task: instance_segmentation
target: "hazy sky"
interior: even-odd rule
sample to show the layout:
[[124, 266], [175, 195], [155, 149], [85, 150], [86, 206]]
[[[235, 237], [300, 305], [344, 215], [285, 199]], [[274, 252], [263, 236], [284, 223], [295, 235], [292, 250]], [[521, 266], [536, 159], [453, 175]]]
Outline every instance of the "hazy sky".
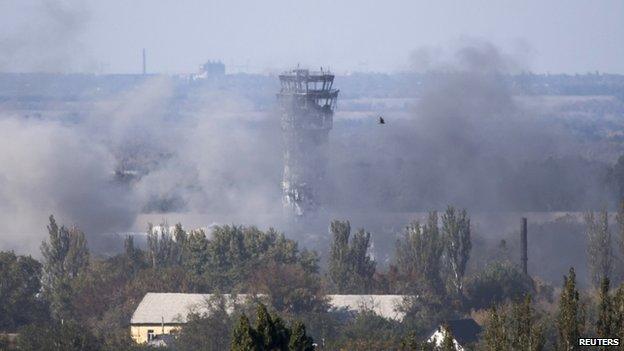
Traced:
[[520, 60], [535, 72], [581, 72], [594, 71], [624, 73], [624, 0], [515, 0], [427, 1], [307, 0], [221, 1], [199, 0], [0, 0], [0, 42], [11, 57], [1, 57], [4, 70], [50, 69], [50, 62], [39, 62], [54, 53], [53, 70], [119, 72], [138, 72], [141, 68], [141, 48], [146, 47], [148, 55], [148, 70], [168, 73], [196, 71], [199, 64], [208, 59], [222, 59], [228, 66], [228, 70], [247, 70], [257, 72], [280, 70], [290, 65], [330, 66], [335, 71], [394, 71], [408, 68], [410, 52], [424, 46], [445, 47], [465, 37], [489, 40]]

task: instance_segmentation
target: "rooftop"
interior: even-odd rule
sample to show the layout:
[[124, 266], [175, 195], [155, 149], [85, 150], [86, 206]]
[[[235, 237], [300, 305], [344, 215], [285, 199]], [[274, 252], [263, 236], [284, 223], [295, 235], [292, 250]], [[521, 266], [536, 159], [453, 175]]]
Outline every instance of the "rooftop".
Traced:
[[[186, 323], [187, 316], [190, 312], [203, 313], [208, 311], [209, 302], [218, 296], [217, 294], [196, 294], [174, 293], [147, 293], [139, 304], [131, 319], [131, 324], [179, 324]], [[399, 320], [405, 315], [397, 310], [397, 306], [403, 301], [403, 295], [327, 295], [333, 308], [347, 310], [356, 312], [364, 310], [370, 310], [385, 318]], [[242, 294], [237, 295], [223, 294], [227, 302], [243, 303], [254, 296]]]

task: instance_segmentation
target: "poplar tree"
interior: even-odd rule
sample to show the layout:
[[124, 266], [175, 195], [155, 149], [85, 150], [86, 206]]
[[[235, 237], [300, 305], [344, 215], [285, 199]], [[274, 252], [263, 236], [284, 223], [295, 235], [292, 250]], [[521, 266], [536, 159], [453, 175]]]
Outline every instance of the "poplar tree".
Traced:
[[561, 351], [578, 350], [577, 342], [585, 330], [585, 314], [584, 307], [580, 302], [580, 296], [576, 286], [576, 277], [574, 269], [570, 267], [569, 275], [564, 277], [564, 283], [562, 292], [560, 298], [559, 309], [557, 321], [558, 335], [559, 335], [558, 344], [558, 349]]
[[124, 257], [129, 273], [134, 276], [142, 267], [143, 265], [141, 250], [136, 248], [134, 243], [134, 239], [132, 235], [130, 235], [125, 238], [124, 243]]
[[259, 304], [257, 308], [257, 317], [255, 330], [251, 325], [248, 318], [244, 314], [240, 317], [238, 322], [232, 333], [232, 338], [231, 351], [309, 351], [314, 350], [313, 339], [306, 334], [305, 324], [298, 322], [294, 322], [292, 329], [287, 327], [279, 316], [272, 316], [263, 304]]
[[610, 282], [608, 278], [604, 278], [601, 283], [599, 299], [598, 317], [596, 323], [596, 332], [598, 338], [609, 338], [614, 336], [615, 328], [615, 320], [613, 304], [611, 296], [609, 294], [609, 290]]
[[49, 218], [50, 223], [47, 227], [49, 236], [47, 241], [42, 242], [41, 249], [44, 260], [43, 266], [44, 272], [42, 279], [42, 283], [44, 292], [50, 302], [52, 316], [57, 319], [65, 319], [71, 317], [71, 304], [72, 288], [71, 284], [74, 279], [85, 272], [89, 262], [89, 252], [85, 235], [76, 226], [69, 229], [63, 226], [59, 227], [52, 215]]
[[[624, 284], [622, 284], [617, 290], [612, 300], [612, 307], [613, 311], [612, 324], [611, 331], [614, 336], [620, 338], [620, 340], [624, 339]], [[620, 345], [619, 350], [624, 350], [624, 345]]]
[[588, 246], [587, 250], [588, 256], [588, 264], [590, 272], [590, 276], [594, 287], [599, 288], [601, 283], [604, 278], [610, 278], [613, 266], [613, 256], [611, 246], [611, 233], [608, 224], [608, 212], [605, 209], [598, 214], [597, 219], [593, 212], [589, 212], [585, 214], [585, 220], [587, 227]]
[[289, 351], [313, 351], [314, 349], [313, 339], [307, 335], [305, 326], [302, 322], [298, 321], [294, 323], [292, 330], [292, 335], [290, 336], [289, 347]]
[[351, 231], [350, 223], [347, 221], [340, 221], [334, 220], [329, 227], [333, 237], [328, 265], [329, 277], [331, 281], [339, 293], [364, 293], [369, 292], [372, 288], [372, 279], [375, 272], [376, 263], [368, 253], [371, 243], [371, 235], [362, 229], [357, 232], [350, 241]]
[[160, 224], [160, 230], [156, 230], [153, 225], [149, 222], [147, 233], [147, 240], [148, 258], [151, 263], [152, 268], [170, 267], [177, 264], [177, 246], [173, 236], [168, 227], [167, 223]]
[[506, 321], [504, 315], [499, 315], [497, 307], [493, 307], [490, 312], [490, 316], [484, 332], [483, 338], [485, 350], [492, 351], [506, 350], [508, 347], [509, 341], [508, 343], [507, 332], [505, 327]]
[[232, 351], [263, 351], [262, 345], [258, 344], [258, 339], [254, 330], [252, 327], [248, 318], [244, 313], [240, 317], [238, 322], [233, 330], [232, 337], [232, 343], [230, 349]]
[[278, 332], [276, 326], [267, 309], [263, 304], [259, 304], [257, 308], [257, 315], [256, 330], [258, 335], [261, 340], [264, 349], [269, 350], [273, 350], [279, 343], [279, 339]]
[[515, 350], [532, 351], [540, 351], [544, 349], [545, 343], [545, 338], [542, 326], [537, 323], [534, 309], [532, 306], [532, 300], [530, 295], [527, 295], [523, 301], [520, 301], [513, 304], [509, 328], [511, 345]]
[[624, 200], [622, 200], [619, 205], [617, 214], [616, 215], [616, 221], [618, 225], [617, 239], [620, 252], [621, 255], [624, 256]]
[[173, 264], [178, 265], [182, 265], [187, 257], [187, 251], [188, 247], [187, 242], [188, 238], [188, 234], [182, 227], [181, 223], [177, 223], [174, 228], [173, 235], [174, 243], [172, 253], [172, 258]]
[[455, 294], [461, 295], [463, 290], [463, 281], [472, 246], [471, 241], [470, 219], [467, 214], [466, 210], [458, 211], [450, 205], [442, 217], [442, 234], [444, 242], [446, 265], [449, 271], [449, 281]]
[[407, 284], [403, 290], [411, 292], [431, 293], [440, 296], [444, 291], [441, 275], [442, 263], [442, 256], [444, 248], [444, 244], [438, 229], [438, 216], [436, 211], [429, 213], [428, 219], [426, 224], [422, 225], [418, 222], [412, 222], [406, 229], [403, 238], [396, 243], [396, 265]]
[[186, 242], [187, 249], [186, 253], [186, 257], [184, 261], [183, 266], [196, 276], [201, 276], [206, 271], [206, 267], [209, 261], [208, 246], [208, 241], [203, 230], [189, 232]]

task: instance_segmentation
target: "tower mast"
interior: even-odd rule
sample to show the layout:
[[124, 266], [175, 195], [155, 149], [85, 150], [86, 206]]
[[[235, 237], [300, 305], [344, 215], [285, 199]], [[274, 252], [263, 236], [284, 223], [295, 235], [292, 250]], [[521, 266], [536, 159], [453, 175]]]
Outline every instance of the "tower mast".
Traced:
[[319, 195], [325, 174], [327, 155], [327, 147], [328, 135], [333, 126], [333, 116], [339, 90], [333, 88], [334, 75], [328, 71], [312, 72], [306, 69], [298, 68], [284, 73], [279, 76], [281, 87], [278, 97], [281, 113], [281, 125], [284, 141], [284, 166], [282, 186], [283, 194], [283, 204], [286, 210], [297, 216], [302, 216], [307, 213], [316, 211], [320, 205]]

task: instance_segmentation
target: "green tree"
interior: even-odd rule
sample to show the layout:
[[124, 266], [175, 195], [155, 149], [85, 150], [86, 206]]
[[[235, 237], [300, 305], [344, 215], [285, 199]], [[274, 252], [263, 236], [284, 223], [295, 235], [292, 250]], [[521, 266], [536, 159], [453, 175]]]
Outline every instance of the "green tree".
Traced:
[[429, 292], [436, 295], [441, 295], [444, 291], [441, 275], [442, 261], [441, 260], [444, 248], [443, 241], [439, 232], [438, 225], [438, 216], [436, 212], [430, 212], [426, 225], [422, 225], [418, 222], [413, 222], [406, 228], [404, 236], [401, 240], [397, 241], [396, 248], [396, 265], [404, 282], [404, 286], [399, 288], [399, 290], [410, 293], [419, 292]]
[[305, 251], [299, 251], [297, 243], [286, 238], [271, 228], [265, 233], [254, 227], [233, 226], [220, 226], [213, 229], [212, 238], [207, 244], [207, 263], [204, 269], [204, 275], [209, 284], [214, 288], [227, 291], [236, 288], [245, 288], [251, 278], [256, 272], [258, 268], [269, 263], [297, 264], [307, 271], [317, 271], [316, 261], [310, 259], [310, 255]]
[[472, 246], [471, 241], [470, 219], [467, 214], [466, 210], [458, 211], [450, 205], [442, 217], [442, 233], [445, 249], [445, 255], [446, 265], [450, 272], [449, 279], [453, 292], [461, 296], [463, 289], [463, 281]]
[[510, 350], [533, 351], [540, 351], [544, 349], [545, 345], [545, 338], [543, 328], [538, 322], [535, 311], [532, 306], [531, 297], [527, 295], [524, 300], [515, 302], [510, 305], [498, 307], [493, 307], [490, 311], [490, 316], [488, 322], [485, 327], [482, 343], [483, 349], [488, 350]]
[[43, 242], [41, 246], [42, 254], [44, 258], [44, 273], [42, 279], [44, 291], [50, 303], [51, 311], [54, 318], [62, 319], [71, 317], [71, 297], [72, 293], [71, 282], [80, 275], [84, 273], [89, 263], [89, 251], [84, 233], [75, 227], [68, 229], [63, 226], [59, 227], [56, 222], [53, 216], [49, 216], [50, 223], [47, 228], [49, 235], [48, 242]]
[[259, 304], [257, 308], [257, 315], [256, 328], [258, 335], [261, 339], [263, 344], [264, 349], [269, 350], [278, 343], [277, 329], [267, 309], [263, 304]]
[[490, 351], [507, 350], [509, 346], [508, 334], [506, 328], [506, 319], [504, 315], [499, 315], [497, 307], [492, 307], [489, 318], [484, 331], [483, 338], [484, 349]]
[[268, 294], [272, 306], [279, 311], [291, 314], [297, 314], [313, 312], [324, 312], [329, 309], [328, 300], [322, 290], [321, 281], [319, 274], [308, 272], [299, 265], [293, 264], [280, 264], [272, 262], [258, 268], [252, 279], [252, 285], [256, 288], [258, 293]]
[[331, 246], [328, 267], [330, 281], [336, 288], [337, 292], [342, 293], [365, 293], [371, 290], [376, 263], [369, 255], [371, 235], [362, 229], [357, 232], [350, 242], [351, 230], [349, 221], [343, 221], [333, 220], [330, 226], [330, 230], [333, 238]]
[[519, 301], [513, 304], [510, 318], [509, 319], [509, 337], [511, 346], [513, 350], [534, 351], [540, 351], [544, 349], [545, 343], [545, 338], [542, 326], [537, 321], [536, 314], [532, 304], [531, 296], [527, 295], [523, 301]]
[[512, 300], [517, 300], [522, 298], [528, 294], [534, 293], [533, 281], [519, 270], [518, 267], [508, 262], [494, 262], [487, 265], [483, 270], [472, 277], [466, 284], [466, 292], [469, 302], [471, 308], [489, 308], [493, 305]]
[[152, 268], [166, 267], [170, 267], [177, 264], [177, 255], [178, 249], [174, 237], [169, 228], [167, 223], [162, 223], [156, 227], [153, 224], [149, 223], [147, 233], [147, 249], [148, 259], [151, 264]]
[[599, 213], [597, 219], [593, 212], [586, 213], [585, 220], [587, 226], [588, 248], [588, 263], [591, 280], [595, 287], [598, 288], [604, 278], [610, 278], [613, 266], [613, 256], [611, 246], [611, 232], [608, 225], [608, 212], [604, 210]]
[[596, 333], [598, 338], [609, 338], [614, 336], [616, 332], [615, 328], [615, 317], [612, 299], [609, 293], [609, 289], [610, 283], [609, 279], [605, 277], [602, 281], [599, 296], [598, 317], [596, 323]]
[[207, 311], [203, 313], [191, 313], [187, 318], [187, 322], [176, 339], [176, 348], [180, 351], [220, 351], [228, 349], [231, 343], [232, 330], [233, 326], [233, 319], [228, 312], [228, 308], [227, 303], [221, 294], [211, 300], [206, 302]]
[[444, 331], [444, 337], [440, 346], [440, 351], [456, 351], [455, 343], [454, 341], [454, 337], [448, 325], [446, 325], [442, 327]]
[[41, 264], [30, 256], [18, 256], [11, 252], [0, 252], [0, 330], [5, 331], [14, 331], [21, 326], [35, 322], [44, 318], [46, 312], [44, 303], [37, 297], [41, 287], [40, 281], [42, 274], [42, 268]]
[[292, 330], [292, 335], [290, 336], [289, 347], [289, 351], [313, 351], [314, 349], [313, 339], [307, 335], [305, 326], [302, 322], [298, 321], [294, 323]]
[[40, 325], [32, 324], [22, 329], [19, 334], [17, 342], [18, 349], [24, 351], [93, 351], [100, 350], [101, 346], [99, 342], [87, 328], [72, 321], [66, 321], [62, 323], [55, 322], [45, 325]]
[[169, 260], [171, 265], [181, 266], [184, 262], [187, 257], [188, 245], [188, 234], [183, 228], [181, 223], [177, 223], [174, 227], [171, 236], [173, 240], [171, 248], [171, 252]]
[[614, 187], [617, 193], [618, 199], [624, 199], [624, 155], [621, 155], [611, 169], [609, 174], [611, 183]]
[[194, 275], [199, 276], [203, 275], [209, 260], [207, 248], [208, 248], [208, 241], [203, 230], [199, 230], [197, 231], [191, 231], [188, 235], [186, 242], [187, 250], [186, 252], [187, 256], [184, 261], [184, 267]]
[[402, 351], [438, 351], [438, 347], [436, 347], [434, 343], [431, 343], [427, 341], [420, 341], [420, 338], [416, 332], [410, 331], [401, 341], [399, 349]]
[[[611, 331], [613, 335], [621, 339], [624, 339], [624, 284], [622, 284], [617, 290], [615, 294], [612, 299], [612, 307], [613, 311], [612, 324]], [[620, 345], [620, 350], [624, 350], [624, 345]]]
[[138, 271], [145, 267], [143, 252], [139, 249], [135, 247], [133, 235], [130, 235], [125, 238], [124, 243], [124, 253], [123, 258], [125, 261], [126, 268], [128, 269], [128, 273], [132, 276], [136, 275]]
[[562, 292], [560, 297], [558, 317], [557, 318], [557, 324], [559, 337], [558, 342], [558, 349], [562, 351], [577, 350], [579, 346], [576, 346], [578, 338], [585, 332], [585, 314], [584, 307], [580, 302], [580, 296], [576, 286], [576, 277], [574, 269], [570, 267], [569, 275], [564, 277], [564, 283]]
[[343, 325], [337, 345], [330, 345], [329, 349], [352, 350], [392, 350], [398, 348], [401, 343], [402, 336], [400, 332], [401, 325], [399, 322], [381, 317], [368, 307], [357, 313], [355, 317], [346, 321]]
[[264, 350], [271, 351], [275, 350], [280, 351], [288, 351], [288, 347], [290, 336], [290, 330], [286, 327], [281, 319], [277, 316], [271, 316], [264, 304], [258, 304], [257, 311], [256, 331]]
[[238, 322], [233, 331], [232, 337], [232, 341], [230, 349], [232, 351], [263, 351], [263, 345], [259, 342], [255, 331], [252, 327], [248, 318], [244, 313], [240, 317]]
[[[620, 253], [621, 256], [624, 256], [624, 196], [619, 203], [618, 211], [616, 215], [616, 221], [618, 225], [617, 239]], [[624, 162], [624, 155], [619, 158]]]
[[253, 328], [245, 314], [241, 315], [238, 322], [233, 331], [232, 336], [231, 351], [238, 351], [278, 351], [301, 350], [309, 350], [314, 341], [306, 335], [305, 325], [299, 322], [293, 323], [293, 329], [287, 327], [279, 316], [270, 314], [266, 307], [260, 303], [257, 307], [256, 327]]

